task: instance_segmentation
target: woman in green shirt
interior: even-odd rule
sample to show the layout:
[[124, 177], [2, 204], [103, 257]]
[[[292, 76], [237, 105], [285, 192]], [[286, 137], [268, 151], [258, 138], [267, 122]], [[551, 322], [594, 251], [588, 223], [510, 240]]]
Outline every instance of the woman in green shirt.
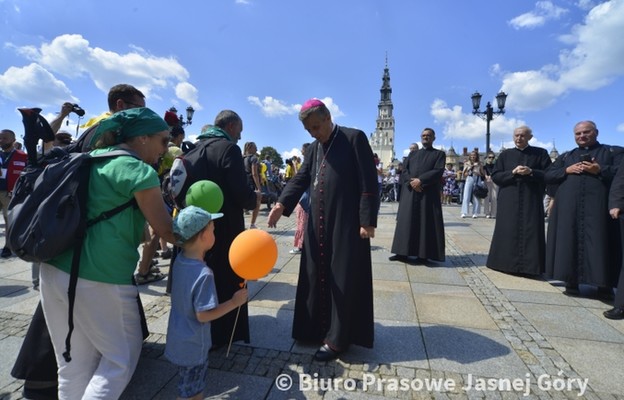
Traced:
[[139, 257], [138, 250], [146, 219], [159, 235], [170, 242], [174, 241], [171, 218], [162, 199], [157, 172], [151, 167], [166, 150], [169, 139], [169, 127], [161, 117], [148, 108], [136, 108], [121, 111], [102, 121], [92, 141], [94, 154], [120, 149], [128, 150], [136, 156], [120, 156], [94, 161], [91, 167], [87, 205], [89, 220], [134, 198], [139, 207], [129, 207], [109, 219], [98, 222], [89, 228], [82, 250], [73, 316], [75, 327], [71, 338], [72, 360], [68, 363], [62, 355], [68, 330], [68, 289], [73, 249], [41, 266], [41, 294], [43, 308], [59, 367], [59, 398], [76, 399], [116, 399], [121, 395], [136, 368], [142, 345], [141, 323], [137, 301], [138, 290], [131, 280]]

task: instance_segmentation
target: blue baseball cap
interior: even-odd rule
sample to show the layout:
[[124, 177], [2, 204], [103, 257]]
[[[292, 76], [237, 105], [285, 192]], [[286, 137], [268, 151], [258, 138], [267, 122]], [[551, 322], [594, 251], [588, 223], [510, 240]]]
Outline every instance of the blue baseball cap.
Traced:
[[188, 206], [180, 211], [180, 212], [173, 221], [173, 232], [179, 239], [177, 244], [182, 244], [191, 238], [207, 226], [211, 221], [222, 217], [223, 213], [210, 213], [197, 206]]

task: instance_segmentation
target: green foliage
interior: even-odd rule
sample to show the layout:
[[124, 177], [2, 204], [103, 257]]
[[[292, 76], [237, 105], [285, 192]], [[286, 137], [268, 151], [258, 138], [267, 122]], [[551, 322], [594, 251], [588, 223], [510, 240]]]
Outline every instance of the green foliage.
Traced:
[[260, 151], [260, 159], [263, 160], [266, 158], [268, 158], [272, 165], [277, 166], [280, 168], [284, 168], [284, 162], [281, 156], [276, 149], [270, 146], [265, 146]]

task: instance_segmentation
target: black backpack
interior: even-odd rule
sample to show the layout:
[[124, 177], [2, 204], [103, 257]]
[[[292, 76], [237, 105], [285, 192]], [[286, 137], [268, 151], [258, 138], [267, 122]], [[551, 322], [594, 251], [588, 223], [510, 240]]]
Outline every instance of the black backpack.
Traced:
[[206, 156], [206, 150], [208, 146], [216, 141], [220, 140], [220, 138], [211, 138], [201, 140], [197, 143], [194, 148], [187, 153], [179, 156], [175, 158], [168, 176], [163, 180], [162, 187], [162, 192], [166, 202], [180, 209], [186, 206], [185, 202], [186, 194], [190, 186], [197, 181], [202, 179], [208, 169], [208, 160]]
[[137, 156], [125, 150], [118, 150], [96, 155], [85, 153], [76, 153], [66, 154], [61, 152], [49, 154], [44, 166], [28, 166], [22, 172], [16, 183], [8, 208], [8, 226], [7, 245], [18, 257], [26, 261], [45, 262], [76, 246], [84, 237], [87, 227], [112, 216], [133, 204], [132, 200], [102, 214], [93, 220], [87, 221], [86, 206], [91, 160], [121, 156]]

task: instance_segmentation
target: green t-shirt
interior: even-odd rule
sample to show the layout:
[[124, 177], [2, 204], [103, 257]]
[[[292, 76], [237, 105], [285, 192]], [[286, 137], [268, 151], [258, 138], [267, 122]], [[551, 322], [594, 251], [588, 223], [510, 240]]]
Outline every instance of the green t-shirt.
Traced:
[[[79, 276], [87, 280], [115, 284], [131, 284], [131, 279], [139, 258], [138, 247], [143, 237], [145, 219], [139, 208], [129, 207], [107, 220], [101, 221], [88, 228], [80, 260]], [[92, 164], [87, 204], [88, 220], [95, 218], [104, 212], [130, 201], [136, 192], [160, 186], [157, 172], [149, 165], [131, 156], [119, 156], [111, 159], [95, 160]], [[49, 262], [49, 263], [70, 274], [73, 252], [72, 248]], [[93, 154], [103, 153], [117, 148], [94, 149]]]

